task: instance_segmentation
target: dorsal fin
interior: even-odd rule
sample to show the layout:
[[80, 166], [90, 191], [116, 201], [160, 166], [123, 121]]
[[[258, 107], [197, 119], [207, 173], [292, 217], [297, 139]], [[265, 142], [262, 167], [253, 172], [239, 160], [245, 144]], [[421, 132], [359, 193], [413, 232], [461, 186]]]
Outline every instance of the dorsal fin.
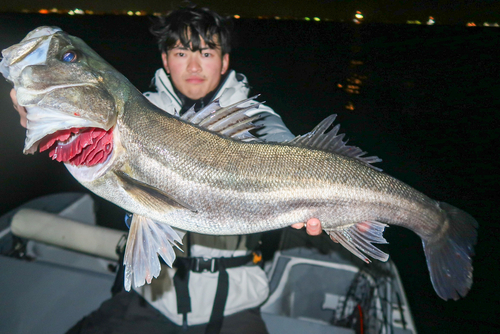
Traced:
[[183, 120], [209, 130], [231, 138], [246, 141], [255, 141], [259, 139], [252, 135], [249, 131], [260, 128], [261, 127], [251, 123], [261, 117], [257, 115], [250, 117], [246, 115], [246, 111], [259, 107], [261, 103], [255, 103], [245, 107], [237, 107], [256, 98], [259, 95], [241, 101], [226, 107], [221, 107], [218, 99], [216, 99], [207, 106], [197, 112], [192, 107], [180, 117]]
[[310, 132], [283, 143], [284, 144], [310, 148], [322, 150], [356, 159], [381, 172], [381, 169], [373, 166], [370, 164], [383, 161], [378, 157], [373, 156], [363, 157], [367, 153], [358, 147], [346, 145], [348, 140], [343, 140], [345, 134], [337, 134], [340, 128], [340, 124], [335, 125], [329, 132], [326, 132], [332, 125], [337, 115], [335, 114], [329, 116], [321, 122]]

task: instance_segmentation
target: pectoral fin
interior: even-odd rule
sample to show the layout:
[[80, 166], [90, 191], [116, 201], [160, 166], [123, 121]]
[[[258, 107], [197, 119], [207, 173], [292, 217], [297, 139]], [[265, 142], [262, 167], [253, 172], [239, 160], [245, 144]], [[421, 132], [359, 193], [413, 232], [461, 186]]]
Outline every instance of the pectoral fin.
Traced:
[[331, 238], [337, 241], [341, 244], [348, 250], [367, 263], [371, 262], [367, 255], [371, 256], [373, 258], [384, 262], [388, 260], [389, 255], [383, 252], [373, 245], [372, 243], [384, 244], [388, 243], [383, 236], [383, 231], [388, 225], [375, 221], [369, 221], [346, 226], [327, 231]]
[[159, 189], [138, 180], [134, 179], [125, 173], [120, 171], [115, 171], [115, 173], [122, 185], [122, 187], [128, 194], [134, 198], [145, 207], [155, 211], [164, 211], [166, 212], [177, 209], [186, 209], [196, 213], [198, 211], [186, 203], [173, 198], [173, 197]]
[[153, 278], [157, 278], [161, 270], [161, 265], [158, 256], [161, 256], [167, 265], [171, 266], [175, 259], [175, 254], [172, 246], [178, 247], [176, 243], [182, 244], [181, 238], [170, 226], [136, 214], [134, 214], [132, 220], [128, 237], [124, 259], [125, 272], [124, 273], [124, 284], [126, 291], [130, 291], [131, 286], [138, 287], [143, 285], [147, 282], [149, 284]]

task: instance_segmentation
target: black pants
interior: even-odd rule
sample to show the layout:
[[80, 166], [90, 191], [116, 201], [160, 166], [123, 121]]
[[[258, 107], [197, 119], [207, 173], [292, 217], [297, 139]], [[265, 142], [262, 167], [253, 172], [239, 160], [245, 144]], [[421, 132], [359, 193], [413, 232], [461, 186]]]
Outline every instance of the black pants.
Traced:
[[[141, 296], [132, 290], [131, 292], [122, 291], [113, 297], [102, 303], [100, 307], [89, 315], [85, 317], [69, 330], [66, 334], [133, 334], [138, 333], [157, 334], [203, 334], [206, 326], [206, 324], [190, 326], [184, 331], [182, 327], [177, 325], [172, 322], [153, 307]], [[233, 314], [224, 318], [221, 334], [264, 334], [268, 333], [258, 308], [254, 308]]]

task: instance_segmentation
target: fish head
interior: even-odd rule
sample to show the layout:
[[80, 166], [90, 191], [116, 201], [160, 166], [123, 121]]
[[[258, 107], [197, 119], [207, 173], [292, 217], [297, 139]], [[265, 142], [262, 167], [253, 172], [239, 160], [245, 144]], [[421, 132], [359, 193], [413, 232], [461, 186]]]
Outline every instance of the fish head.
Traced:
[[132, 86], [125, 77], [117, 71], [80, 39], [63, 32], [60, 28], [43, 26], [31, 31], [21, 42], [2, 51], [3, 58], [0, 64], [0, 71], [6, 79], [12, 83], [16, 91], [18, 104], [25, 107], [27, 111], [27, 127], [24, 154], [33, 153], [40, 147], [40, 151], [47, 150], [53, 159], [75, 166], [89, 166], [103, 163], [111, 153], [112, 132], [123, 106], [124, 101]]

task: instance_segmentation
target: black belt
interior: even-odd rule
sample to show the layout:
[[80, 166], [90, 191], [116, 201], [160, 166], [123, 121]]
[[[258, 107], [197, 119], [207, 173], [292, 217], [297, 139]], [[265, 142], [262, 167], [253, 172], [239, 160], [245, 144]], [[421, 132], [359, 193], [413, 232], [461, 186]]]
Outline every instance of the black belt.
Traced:
[[183, 314], [183, 327], [187, 329], [187, 313], [191, 312], [191, 304], [188, 286], [190, 271], [199, 273], [204, 271], [208, 271], [214, 273], [219, 272], [217, 289], [210, 319], [205, 331], [206, 334], [217, 334], [221, 331], [224, 310], [227, 299], [229, 284], [228, 275], [226, 269], [237, 267], [251, 263], [255, 263], [254, 258], [254, 253], [249, 255], [237, 257], [226, 257], [206, 259], [195, 257], [178, 257], [175, 261], [173, 265], [177, 270], [174, 276], [174, 285], [176, 290], [178, 314]]

